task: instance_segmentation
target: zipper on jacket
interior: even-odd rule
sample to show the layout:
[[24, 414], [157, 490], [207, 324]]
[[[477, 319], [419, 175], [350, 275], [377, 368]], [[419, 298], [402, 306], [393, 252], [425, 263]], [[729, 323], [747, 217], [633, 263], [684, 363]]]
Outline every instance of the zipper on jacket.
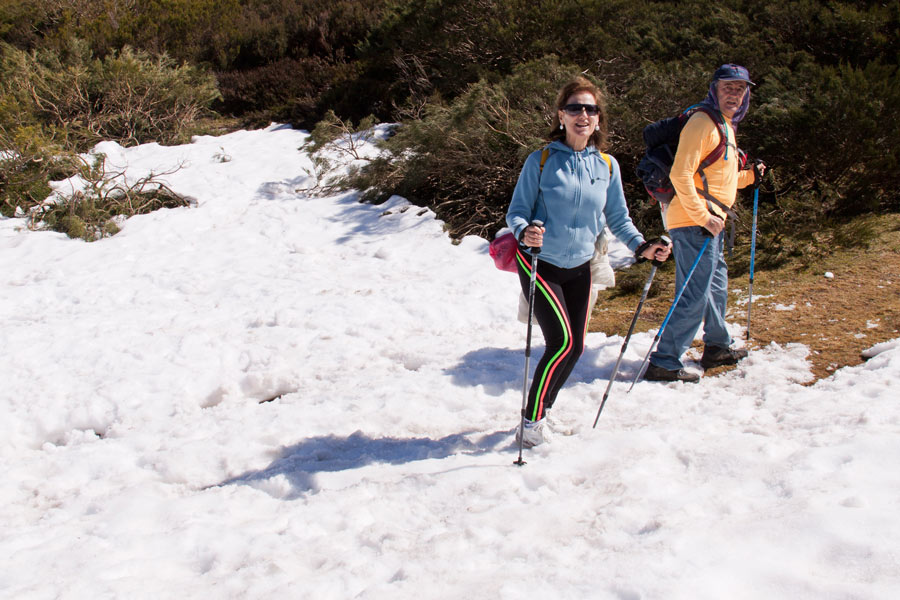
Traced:
[[581, 172], [583, 159], [580, 153], [575, 152], [574, 157], [572, 173], [575, 184], [571, 228], [571, 233], [567, 243], [566, 256], [566, 264], [568, 265], [572, 255], [572, 249], [576, 239], [576, 235], [579, 219], [579, 213], [581, 208], [583, 195], [582, 190], [582, 181]]

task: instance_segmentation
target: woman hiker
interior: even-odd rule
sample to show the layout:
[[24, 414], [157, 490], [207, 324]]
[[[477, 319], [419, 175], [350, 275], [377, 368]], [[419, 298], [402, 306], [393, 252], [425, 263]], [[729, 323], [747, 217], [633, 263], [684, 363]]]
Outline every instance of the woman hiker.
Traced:
[[[616, 159], [600, 152], [607, 144], [607, 119], [602, 94], [598, 87], [580, 75], [559, 90], [547, 148], [549, 152], [542, 161], [543, 150], [535, 151], [525, 160], [505, 220], [520, 242], [517, 254], [518, 273], [523, 290], [528, 294], [531, 276], [531, 248], [539, 248], [534, 305], [534, 315], [545, 339], [545, 352], [538, 362], [528, 394], [523, 428], [517, 429], [517, 438], [527, 448], [544, 442], [543, 429], [547, 413], [583, 351], [590, 306], [591, 276], [590, 262], [596, 239], [605, 226], [640, 259], [664, 261], [670, 255], [669, 247], [660, 240], [647, 242], [631, 221], [624, 196], [620, 168]], [[543, 226], [531, 225], [534, 220], [543, 222]]]

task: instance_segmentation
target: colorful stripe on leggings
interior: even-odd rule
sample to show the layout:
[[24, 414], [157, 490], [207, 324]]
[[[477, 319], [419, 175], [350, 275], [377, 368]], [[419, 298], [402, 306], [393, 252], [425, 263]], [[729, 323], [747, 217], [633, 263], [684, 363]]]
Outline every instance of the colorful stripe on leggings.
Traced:
[[[549, 384], [554, 372], [571, 350], [572, 343], [571, 326], [567, 315], [561, 308], [561, 304], [552, 290], [541, 277], [538, 271], [536, 278], [536, 288], [546, 299], [556, 315], [564, 335], [563, 346], [549, 360], [541, 373], [534, 373], [537, 380], [537, 385], [534, 411], [529, 418], [533, 421], [543, 414], [543, 408], [549, 388]], [[525, 271], [530, 279], [531, 273], [530, 255], [524, 253], [521, 248], [517, 248], [517, 257], [518, 263]]]

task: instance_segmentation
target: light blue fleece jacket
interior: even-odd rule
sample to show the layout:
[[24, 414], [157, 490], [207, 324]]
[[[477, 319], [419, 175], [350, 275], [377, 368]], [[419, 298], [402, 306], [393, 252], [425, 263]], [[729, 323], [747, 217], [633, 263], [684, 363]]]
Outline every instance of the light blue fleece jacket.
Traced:
[[540, 173], [541, 149], [528, 156], [518, 179], [505, 221], [518, 239], [530, 221], [537, 219], [544, 222], [545, 231], [539, 259], [563, 268], [572, 268], [587, 262], [593, 257], [595, 240], [605, 226], [633, 252], [645, 240], [630, 219], [623, 191], [620, 168], [616, 159], [611, 157], [611, 170], [596, 148], [589, 147], [579, 153], [560, 141], [554, 141], [549, 145], [550, 153]]

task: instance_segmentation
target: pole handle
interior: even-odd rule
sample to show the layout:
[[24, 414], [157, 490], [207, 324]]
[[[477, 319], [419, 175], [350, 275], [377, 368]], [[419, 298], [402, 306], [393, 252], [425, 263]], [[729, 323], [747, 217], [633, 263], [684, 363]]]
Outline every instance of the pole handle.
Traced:
[[[672, 245], [671, 239], [666, 236], [662, 236], [658, 239], [668, 247]], [[652, 258], [651, 263], [654, 267], [658, 267], [662, 266], [663, 262]]]
[[755, 177], [754, 186], [753, 186], [756, 191], [760, 187], [763, 176], [760, 172], [759, 166], [766, 165], [762, 159], [756, 159], [753, 163], [753, 168]]
[[[543, 227], [544, 222], [540, 220], [535, 219], [531, 221], [530, 226]], [[534, 255], [540, 254], [541, 250], [541, 247], [529, 247], [529, 251]]]

